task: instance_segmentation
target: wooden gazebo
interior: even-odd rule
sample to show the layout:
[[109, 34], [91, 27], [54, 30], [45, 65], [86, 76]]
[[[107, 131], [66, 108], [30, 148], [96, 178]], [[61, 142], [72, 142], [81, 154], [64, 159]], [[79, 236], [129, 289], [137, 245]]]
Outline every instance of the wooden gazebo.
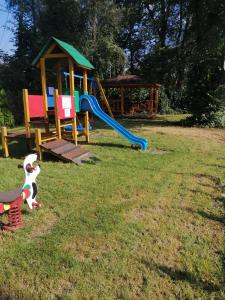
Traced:
[[149, 90], [149, 97], [148, 101], [143, 104], [142, 106], [148, 113], [150, 115], [156, 114], [158, 111], [158, 105], [159, 91], [160, 85], [155, 83], [150, 83], [140, 77], [136, 75], [119, 75], [119, 76], [105, 80], [101, 81], [102, 86], [106, 91], [110, 88], [115, 88], [119, 90], [120, 98], [115, 101], [109, 99], [110, 104], [111, 106], [112, 112], [122, 114], [127, 114], [135, 111], [135, 106], [139, 108], [141, 103], [132, 104], [133, 108], [127, 111], [125, 103], [125, 97], [127, 89], [142, 88]]

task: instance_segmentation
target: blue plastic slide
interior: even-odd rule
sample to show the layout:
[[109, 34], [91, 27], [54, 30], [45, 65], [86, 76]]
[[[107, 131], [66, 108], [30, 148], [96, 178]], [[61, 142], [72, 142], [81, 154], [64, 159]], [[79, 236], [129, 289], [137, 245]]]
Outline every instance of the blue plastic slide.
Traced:
[[121, 135], [130, 142], [139, 146], [141, 150], [147, 150], [148, 146], [148, 142], [146, 139], [137, 137], [132, 134], [125, 128], [112, 118], [104, 112], [102, 110], [95, 96], [91, 95], [84, 95], [80, 96], [80, 103], [81, 111], [87, 111], [92, 112], [98, 117], [114, 129]]

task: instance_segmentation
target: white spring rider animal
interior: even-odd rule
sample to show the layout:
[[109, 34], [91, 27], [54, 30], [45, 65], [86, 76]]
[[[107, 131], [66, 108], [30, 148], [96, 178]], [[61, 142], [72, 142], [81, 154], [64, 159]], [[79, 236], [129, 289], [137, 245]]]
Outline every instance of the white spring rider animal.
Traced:
[[24, 184], [22, 188], [18, 188], [7, 192], [0, 192], [0, 214], [5, 213], [3, 212], [8, 212], [8, 224], [2, 224], [1, 228], [4, 230], [16, 231], [15, 230], [22, 226], [21, 211], [21, 201], [27, 202], [30, 209], [33, 209], [34, 207], [38, 207], [41, 205], [36, 201], [37, 191], [36, 179], [40, 172], [40, 165], [33, 165], [37, 160], [37, 154], [31, 154], [26, 156], [22, 165], [17, 166], [24, 169], [25, 175], [25, 180]]

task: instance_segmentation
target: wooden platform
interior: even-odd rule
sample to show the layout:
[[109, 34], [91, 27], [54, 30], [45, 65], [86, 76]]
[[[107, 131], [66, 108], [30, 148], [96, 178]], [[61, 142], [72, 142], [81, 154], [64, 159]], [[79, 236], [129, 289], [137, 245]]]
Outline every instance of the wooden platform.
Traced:
[[[24, 139], [28, 138], [26, 136], [26, 132], [9, 132], [6, 137], [8, 138], [6, 139], [16, 139], [14, 140], [20, 139]], [[34, 138], [34, 133], [32, 133], [31, 136], [31, 138]]]
[[81, 146], [77, 146], [74, 144], [70, 142], [63, 139], [57, 139], [57, 140], [46, 142], [41, 145], [41, 149], [46, 152], [48, 152], [62, 160], [70, 162], [72, 162], [79, 165], [80, 164], [84, 161], [88, 160], [92, 157], [94, 157], [94, 155], [83, 147]]

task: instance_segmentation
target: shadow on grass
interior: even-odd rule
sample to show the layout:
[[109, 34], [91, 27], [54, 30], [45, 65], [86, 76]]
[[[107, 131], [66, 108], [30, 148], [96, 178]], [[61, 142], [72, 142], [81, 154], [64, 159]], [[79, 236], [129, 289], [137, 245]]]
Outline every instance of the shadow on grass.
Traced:
[[[140, 118], [131, 118], [121, 117], [114, 119], [120, 124], [128, 129], [135, 129], [136, 127], [143, 126], [159, 126], [163, 127], [170, 126], [182, 126], [182, 124], [183, 124], [181, 120], [177, 121], [171, 120], [166, 120], [163, 116], [159, 116], [152, 119], [147, 119], [149, 118], [144, 119]], [[96, 119], [94, 124], [93, 131], [96, 129], [109, 129], [112, 128], [105, 123], [98, 119]]]
[[[0, 288], [0, 299], [3, 300], [8, 300], [23, 299], [18, 296], [18, 298], [15, 291], [13, 293], [9, 291], [7, 291], [7, 285], [6, 283], [6, 287], [2, 288]], [[27, 297], [26, 299], [28, 299]], [[18, 293], [19, 295], [19, 292]]]
[[191, 208], [182, 208], [186, 211], [191, 213], [192, 214], [198, 214], [202, 217], [210, 220], [218, 222], [222, 224], [225, 224], [225, 217], [223, 216], [218, 216], [214, 214], [209, 213], [202, 210], [195, 210]]
[[82, 160], [82, 164], [96, 165], [98, 162], [102, 161], [102, 160], [96, 157], [92, 157], [88, 160]]
[[[131, 147], [131, 146], [113, 143], [109, 143], [105, 142], [107, 143], [99, 142], [89, 142], [87, 145], [97, 146], [102, 147], [117, 148], [123, 148], [136, 149]], [[79, 143], [82, 144], [86, 144], [84, 143]]]
[[225, 224], [225, 217], [223, 216], [224, 217], [213, 215], [215, 214], [208, 213], [204, 211], [200, 210], [196, 211], [196, 212], [203, 217], [208, 219], [211, 220], [222, 223], [223, 224]]
[[225, 166], [224, 165], [214, 164], [205, 164], [205, 166], [212, 167], [220, 168], [225, 169]]
[[180, 281], [189, 283], [193, 288], [199, 289], [199, 288], [208, 293], [217, 292], [221, 290], [220, 286], [219, 286], [207, 281], [200, 278], [196, 278], [191, 272], [187, 271], [177, 270], [170, 267], [168, 267], [164, 265], [156, 264], [155, 262], [144, 260], [142, 260], [141, 263], [144, 264], [147, 268], [152, 270], [156, 272], [161, 276], [168, 276], [174, 281]]
[[[10, 142], [8, 145], [9, 151], [9, 157], [12, 157], [18, 159], [24, 158], [27, 155], [36, 151], [32, 150], [28, 150], [26, 143], [26, 141], [21, 139], [22, 140]], [[0, 157], [4, 157], [2, 151], [0, 151]]]

